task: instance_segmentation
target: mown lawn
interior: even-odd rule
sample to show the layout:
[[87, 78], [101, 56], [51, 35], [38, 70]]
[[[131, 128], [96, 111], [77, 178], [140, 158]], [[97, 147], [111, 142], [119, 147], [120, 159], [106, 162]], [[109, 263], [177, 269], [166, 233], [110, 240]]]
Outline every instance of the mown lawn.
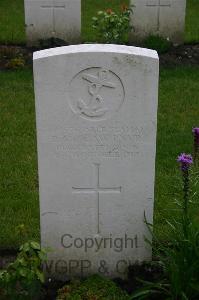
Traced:
[[17, 233], [16, 225], [25, 224], [29, 236], [35, 238], [39, 238], [39, 210], [38, 193], [36, 153], [35, 124], [34, 102], [33, 93], [32, 74], [31, 69], [17, 72], [0, 72], [0, 138], [1, 142], [0, 151], [0, 218], [1, 222], [0, 231], [0, 248], [5, 247], [9, 248], [16, 247], [20, 241], [20, 237]]
[[[199, 108], [198, 104], [199, 92], [199, 67], [182, 67], [184, 66], [173, 69], [162, 69], [160, 74], [159, 93], [158, 129], [157, 144], [156, 177], [155, 217], [155, 229], [163, 240], [167, 229], [165, 218], [173, 218], [177, 214], [175, 200], [182, 199], [182, 183], [181, 172], [176, 161], [178, 155], [183, 152], [188, 153], [192, 153], [193, 149], [193, 144], [192, 127], [199, 127]], [[197, 184], [194, 188], [192, 181], [192, 189], [194, 189], [197, 194], [194, 200], [199, 201], [198, 192], [199, 194], [199, 188]], [[199, 205], [196, 203], [197, 210], [192, 206], [193, 213], [198, 219], [198, 211]], [[194, 183], [196, 178], [194, 177]]]
[[[25, 44], [26, 39], [25, 35], [24, 18], [24, 0], [0, 0], [0, 44]], [[82, 37], [83, 41], [95, 41], [95, 36], [91, 26], [91, 20], [98, 10], [107, 8], [111, 7], [112, 9], [117, 11], [122, 3], [128, 3], [130, 0], [82, 0]], [[189, 43], [199, 42], [199, 0], [187, 0], [187, 11], [186, 22], [185, 41]]]
[[25, 44], [26, 39], [25, 35], [25, 31], [24, 10], [24, 1], [22, 0], [0, 0], [0, 43], [3, 44]]
[[[32, 72], [28, 69], [18, 71], [0, 72], [0, 136], [1, 140], [0, 153], [0, 218], [1, 222], [0, 231], [0, 248], [15, 248], [22, 242], [22, 238], [17, 232], [17, 226], [24, 223], [29, 238], [39, 239], [39, 211], [36, 150], [34, 101], [33, 91]], [[157, 161], [156, 184], [155, 219], [155, 227], [159, 235], [164, 239], [167, 228], [163, 217], [172, 217], [176, 214], [173, 210], [173, 201], [179, 191], [180, 174], [176, 159], [177, 155], [182, 152], [190, 152], [192, 149], [192, 137], [191, 130], [193, 126], [199, 125], [198, 113], [199, 68], [193, 67], [179, 67], [175, 69], [161, 69], [160, 80], [159, 107], [158, 118]]]
[[188, 43], [194, 43], [199, 42], [199, 0], [187, 0], [187, 8], [186, 17], [185, 36], [185, 42]]

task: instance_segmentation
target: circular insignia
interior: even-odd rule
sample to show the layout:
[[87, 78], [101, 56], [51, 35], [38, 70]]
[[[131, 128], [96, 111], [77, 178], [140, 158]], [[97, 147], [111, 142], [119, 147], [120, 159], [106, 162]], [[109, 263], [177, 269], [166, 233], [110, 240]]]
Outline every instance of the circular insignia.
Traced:
[[119, 110], [124, 100], [124, 90], [123, 85], [120, 78], [114, 73], [112, 71], [101, 68], [93, 67], [84, 70], [78, 73], [72, 80], [70, 84], [70, 98], [69, 103], [72, 110], [75, 114], [79, 114], [80, 117], [91, 120], [101, 120], [109, 118], [116, 112]]

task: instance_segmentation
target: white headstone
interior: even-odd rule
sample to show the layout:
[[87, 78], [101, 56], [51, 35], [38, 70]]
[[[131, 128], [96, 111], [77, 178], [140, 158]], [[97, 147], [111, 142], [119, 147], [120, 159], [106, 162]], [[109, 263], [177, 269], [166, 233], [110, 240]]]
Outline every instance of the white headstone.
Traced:
[[148, 35], [159, 35], [163, 37], [168, 38], [174, 43], [179, 44], [183, 42], [184, 29], [185, 23], [186, 0], [131, 0], [131, 5], [134, 5], [133, 9], [132, 22], [133, 28], [131, 36], [131, 40], [137, 40], [137, 41], [145, 39]]
[[144, 241], [144, 235], [148, 236], [148, 230], [144, 222], [144, 211], [148, 221], [152, 223], [153, 215], [155, 163], [156, 139], [156, 120], [158, 97], [158, 73], [159, 65], [156, 51], [140, 48], [117, 45], [96, 45], [83, 45], [63, 47], [34, 52], [34, 69], [37, 127], [41, 221], [41, 238], [42, 246], [51, 248], [47, 270], [50, 276], [69, 278], [76, 275], [83, 276], [93, 273], [101, 273], [110, 277], [126, 275], [128, 265], [136, 261], [141, 261], [151, 259], [151, 250]]
[[25, 8], [25, 17], [26, 29], [27, 41], [28, 45], [37, 45], [39, 42], [39, 40], [44, 40], [50, 38], [58, 38], [63, 40], [69, 43], [75, 43], [80, 41], [81, 37], [81, 0], [24, 0]]

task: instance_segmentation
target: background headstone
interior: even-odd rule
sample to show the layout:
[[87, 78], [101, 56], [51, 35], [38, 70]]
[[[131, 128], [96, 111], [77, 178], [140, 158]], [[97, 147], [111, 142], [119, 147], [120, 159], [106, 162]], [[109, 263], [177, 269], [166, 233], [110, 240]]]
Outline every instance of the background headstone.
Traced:
[[130, 37], [131, 41], [140, 41], [150, 35], [159, 35], [170, 39], [174, 43], [181, 44], [183, 41], [185, 22], [186, 0], [131, 0], [131, 5], [134, 5], [133, 10], [132, 20], [132, 24], [134, 28]]
[[25, 21], [26, 25], [27, 45], [37, 45], [39, 40], [43, 40], [51, 38], [58, 38], [66, 42], [71, 43], [75, 43], [80, 41], [81, 37], [81, 0], [25, 0]]
[[66, 279], [76, 275], [83, 276], [93, 273], [99, 273], [112, 277], [124, 276], [127, 272], [127, 266], [135, 262], [151, 259], [151, 250], [144, 241], [144, 235], [148, 236], [148, 230], [144, 222], [144, 211], [148, 221], [152, 223], [153, 215], [156, 136], [156, 120], [158, 97], [158, 71], [159, 65], [156, 51], [146, 49], [116, 45], [78, 45], [45, 50], [34, 53], [34, 69], [37, 127], [41, 222], [41, 238], [42, 246], [51, 248], [47, 269], [48, 275]]

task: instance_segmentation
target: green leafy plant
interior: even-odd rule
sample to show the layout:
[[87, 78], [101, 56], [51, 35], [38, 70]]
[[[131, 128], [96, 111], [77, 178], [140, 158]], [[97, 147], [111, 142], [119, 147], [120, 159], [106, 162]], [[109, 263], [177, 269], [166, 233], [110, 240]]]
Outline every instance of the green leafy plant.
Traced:
[[[180, 201], [176, 201], [176, 203], [180, 209], [180, 213], [179, 217], [171, 221], [166, 220], [172, 235], [170, 239], [170, 244], [166, 245], [160, 242], [152, 230], [152, 225], [145, 221], [153, 237], [154, 253], [160, 260], [156, 263], [161, 266], [163, 271], [164, 276], [163, 279], [157, 282], [150, 282], [142, 281], [143, 285], [143, 288], [134, 294], [131, 299], [150, 299], [150, 295], [158, 295], [158, 299], [164, 296], [163, 299], [182, 300], [195, 300], [199, 299], [199, 229], [191, 213], [191, 207], [194, 203], [193, 198], [194, 200], [195, 193], [192, 197], [190, 180], [193, 176], [192, 184], [197, 185], [199, 175], [198, 170], [192, 170], [191, 166], [195, 163], [190, 154], [183, 153], [177, 158], [180, 165], [182, 175], [183, 191], [183, 199]], [[195, 160], [198, 156], [199, 144], [199, 128], [193, 128], [194, 138]]]
[[25, 65], [25, 61], [23, 57], [19, 57], [11, 59], [6, 63], [6, 68], [11, 69], [16, 69], [23, 68]]
[[97, 35], [97, 41], [99, 42], [110, 43], [121, 44], [125, 44], [128, 38], [128, 35], [132, 28], [132, 26], [130, 26], [130, 16], [132, 12], [132, 9], [127, 7], [128, 6], [122, 5], [120, 13], [116, 13], [110, 9], [109, 9], [105, 11], [100, 11], [97, 13], [97, 17], [93, 17], [92, 20], [92, 26], [95, 30]]
[[147, 37], [144, 42], [144, 47], [155, 50], [160, 54], [162, 54], [168, 52], [172, 46], [171, 40], [170, 42], [169, 39], [167, 39], [158, 35], [151, 35]]
[[23, 51], [18, 47], [13, 47], [3, 46], [1, 47], [0, 48], [0, 57], [1, 65], [6, 68], [9, 69], [17, 69], [22, 68], [25, 66], [26, 62]]
[[42, 249], [38, 243], [33, 241], [29, 241], [24, 244], [20, 247], [18, 256], [14, 262], [9, 264], [8, 268], [6, 270], [0, 271], [0, 299], [20, 300], [29, 299], [38, 299], [41, 292], [41, 287], [44, 282], [44, 275], [42, 269], [42, 262], [47, 259], [46, 250]]
[[91, 276], [85, 280], [81, 281], [72, 281], [70, 284], [66, 285], [58, 291], [58, 293], [57, 300], [130, 300], [129, 296], [126, 292], [121, 290], [112, 280], [104, 278], [98, 275], [94, 275], [92, 276]]

